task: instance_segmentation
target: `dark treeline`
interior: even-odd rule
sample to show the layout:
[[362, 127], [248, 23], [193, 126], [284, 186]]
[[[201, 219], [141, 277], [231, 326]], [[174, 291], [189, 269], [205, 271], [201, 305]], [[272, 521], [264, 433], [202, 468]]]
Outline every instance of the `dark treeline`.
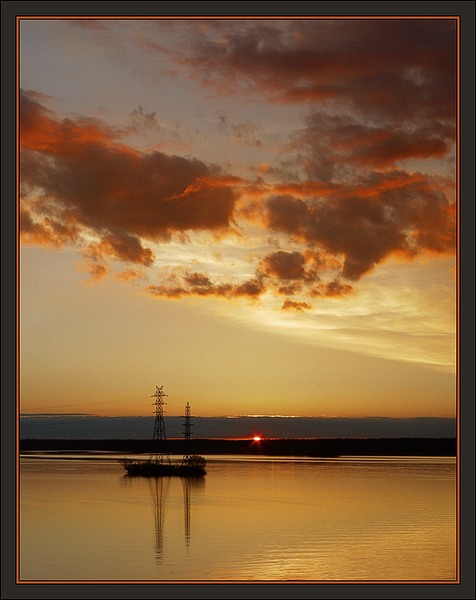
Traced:
[[[457, 456], [456, 438], [344, 438], [322, 439], [264, 439], [259, 441], [244, 439], [196, 439], [189, 443], [182, 439], [168, 439], [164, 441], [160, 451], [169, 454], [198, 454], [205, 455], [228, 454], [241, 454], [289, 456], [327, 457], [352, 455], [375, 456]], [[42, 451], [95, 452], [150, 453], [158, 450], [153, 440], [96, 440], [22, 439], [20, 443], [20, 452]]]

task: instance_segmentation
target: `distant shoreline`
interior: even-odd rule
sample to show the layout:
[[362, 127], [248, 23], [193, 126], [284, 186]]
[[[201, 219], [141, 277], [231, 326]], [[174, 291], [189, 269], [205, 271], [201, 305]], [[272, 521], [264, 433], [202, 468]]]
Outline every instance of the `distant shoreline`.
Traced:
[[[248, 439], [220, 439], [210, 438], [187, 441], [182, 439], [166, 439], [162, 451], [168, 454], [199, 454], [203, 455], [226, 454], [242, 454], [288, 456], [335, 457], [344, 455], [395, 456], [457, 456], [456, 438], [291, 438], [268, 439], [264, 438], [259, 441]], [[19, 443], [20, 453], [44, 451], [58, 452], [62, 451], [73, 452], [87, 452], [102, 451], [126, 453], [148, 453], [156, 451], [153, 440], [121, 439], [85, 440], [67, 439], [22, 439]]]

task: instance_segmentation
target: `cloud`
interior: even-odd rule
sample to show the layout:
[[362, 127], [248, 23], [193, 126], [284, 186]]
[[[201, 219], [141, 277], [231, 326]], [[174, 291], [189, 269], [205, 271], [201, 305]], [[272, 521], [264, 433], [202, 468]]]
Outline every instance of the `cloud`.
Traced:
[[193, 75], [200, 78], [207, 87], [213, 86], [222, 92], [235, 93], [254, 91], [283, 102], [345, 101], [358, 110], [379, 115], [405, 117], [409, 115], [435, 119], [455, 118], [456, 62], [456, 19], [390, 19], [378, 20], [322, 19], [299, 21], [243, 23], [209, 23], [200, 29], [200, 35], [190, 34], [191, 51], [183, 50], [179, 60], [193, 70]]
[[345, 296], [354, 293], [354, 288], [349, 284], [343, 282], [338, 278], [333, 280], [326, 283], [320, 283], [312, 289], [310, 291], [310, 295], [313, 296], [332, 297]]
[[[20, 206], [19, 219], [22, 240], [27, 243], [43, 246], [52, 246], [58, 248], [68, 244], [73, 244], [80, 238], [80, 231], [74, 222], [69, 222], [66, 220], [62, 222], [50, 216], [44, 216], [39, 219], [32, 217], [32, 212], [25, 206]], [[35, 206], [35, 201], [32, 199], [31, 205]]]
[[305, 199], [289, 195], [276, 195], [268, 197], [264, 216], [266, 227], [276, 232], [285, 232], [311, 249], [342, 259], [341, 275], [349, 280], [356, 281], [390, 255], [395, 254], [411, 258], [423, 252], [450, 253], [455, 252], [455, 204], [449, 202], [443, 192], [422, 176], [409, 176], [402, 172], [373, 174], [353, 187], [344, 187], [326, 198], [313, 197]]
[[286, 159], [263, 166], [264, 172], [295, 182], [304, 174], [309, 179], [322, 182], [341, 181], [362, 171], [402, 168], [401, 161], [450, 158], [454, 162], [457, 104], [457, 35], [455, 19], [391, 19], [319, 19], [230, 23], [224, 22], [204, 23], [199, 31], [190, 31], [188, 48], [177, 50], [177, 62], [187, 68], [190, 76], [199, 79], [207, 89], [213, 88], [220, 94], [243, 96], [291, 104], [304, 104], [310, 111], [303, 129], [295, 133], [293, 141], [287, 148]]
[[57, 120], [52, 112], [37, 100], [43, 96], [35, 92], [20, 90], [20, 145], [23, 153], [31, 150], [47, 154], [53, 157], [63, 155], [74, 156], [75, 152], [79, 154], [91, 144], [111, 146], [121, 133], [95, 120], [84, 118], [74, 121], [70, 119]]
[[[282, 309], [309, 310], [308, 298], [341, 296], [354, 293], [354, 283], [392, 255], [410, 259], [424, 252], [450, 254], [455, 252], [456, 210], [450, 181], [397, 167], [399, 161], [417, 158], [441, 158], [452, 153], [454, 129], [449, 115], [433, 122], [433, 128], [418, 109], [411, 119], [397, 119], [395, 111], [387, 111], [387, 119], [365, 120], [354, 114], [313, 110], [307, 116], [304, 128], [296, 132], [289, 148], [295, 152], [275, 167], [267, 164], [262, 173], [273, 178], [246, 182], [198, 159], [157, 152], [140, 152], [120, 141], [131, 131], [114, 128], [97, 120], [82, 118], [61, 120], [41, 103], [47, 99], [31, 91], [21, 93], [20, 109], [21, 173], [21, 234], [23, 242], [58, 247], [70, 244], [79, 248], [94, 281], [111, 273], [109, 261], [120, 262], [122, 280], [144, 279], [145, 270], [158, 262], [158, 245], [176, 241], [189, 244], [188, 235], [201, 232], [206, 236], [237, 234], [246, 237], [244, 222], [256, 228], [257, 250], [248, 254], [248, 268], [235, 277], [211, 275], [198, 266], [166, 269], [163, 259], [148, 292], [155, 296], [173, 298], [190, 296], [257, 299], [267, 293], [287, 297]], [[326, 72], [324, 47], [310, 35], [312, 28], [285, 25], [229, 30], [223, 39], [227, 51], [214, 57], [221, 70], [226, 69], [239, 37], [246, 32], [245, 52], [266, 53], [268, 62], [298, 51], [293, 36], [300, 37], [302, 52], [321, 53], [322, 70]], [[232, 122], [222, 114], [218, 127], [249, 144], [257, 140], [257, 131], [249, 121]], [[403, 69], [404, 80], [423, 87], [429, 78], [431, 62], [422, 60]], [[349, 40], [332, 40], [332, 32], [349, 35], [348, 25], [333, 23], [322, 30], [335, 47], [339, 63], [341, 43], [348, 49]], [[156, 125], [155, 113], [145, 113], [141, 106], [132, 114], [136, 128]], [[249, 75], [256, 85], [265, 82], [251, 72], [243, 63], [236, 72]], [[286, 252], [278, 246], [286, 235], [293, 248]], [[296, 67], [304, 79], [312, 74], [306, 64]], [[273, 236], [273, 252], [261, 242]], [[356, 40], [362, 35], [361, 25], [354, 21]], [[275, 92], [285, 82], [276, 82], [269, 89]], [[254, 38], [260, 30], [265, 33], [262, 42]], [[278, 27], [276, 40], [269, 35]], [[287, 58], [284, 65], [274, 67], [286, 71]], [[404, 49], [403, 58], [411, 56]]]
[[59, 245], [72, 241], [78, 244], [84, 243], [92, 236], [100, 240], [94, 247], [94, 253], [148, 266], [153, 260], [152, 251], [144, 247], [143, 243], [170, 239], [175, 234], [190, 231], [228, 232], [232, 227], [233, 213], [237, 195], [233, 188], [235, 182], [215, 167], [196, 159], [169, 155], [159, 152], [141, 153], [119, 143], [121, 132], [89, 119], [59, 120], [29, 93], [21, 93], [20, 120], [23, 232], [25, 242]]
[[[323, 296], [332, 296], [347, 295], [353, 291], [353, 287], [340, 281], [341, 274], [339, 270], [342, 263], [334, 260], [330, 260], [318, 251], [307, 251], [303, 253], [295, 251], [289, 252], [279, 250], [268, 255], [262, 260], [257, 271], [269, 290], [273, 290], [282, 295], [291, 296], [299, 294], [312, 297]], [[307, 303], [287, 299], [283, 305], [283, 309], [293, 308], [299, 310], [313, 308]]]
[[293, 252], [277, 251], [267, 256], [262, 262], [262, 268], [264, 273], [269, 276], [273, 276], [282, 279], [292, 280], [299, 279], [304, 279], [306, 273], [304, 268], [305, 262], [305, 258], [300, 252]]
[[187, 296], [210, 296], [227, 298], [229, 299], [234, 298], [245, 297], [251, 299], [257, 299], [261, 294], [265, 292], [265, 288], [259, 278], [250, 279], [240, 283], [220, 283], [212, 282], [207, 275], [202, 273], [186, 271], [182, 273], [174, 273], [165, 284], [149, 286], [148, 291], [154, 296], [172, 298], [181, 298]]
[[88, 250], [91, 257], [111, 257], [125, 262], [129, 262], [150, 267], [154, 260], [154, 256], [151, 250], [143, 247], [137, 238], [124, 232], [118, 232], [114, 234], [105, 235], [99, 243], [89, 245]]
[[314, 111], [306, 118], [306, 128], [294, 136], [293, 147], [299, 154], [299, 159], [307, 176], [311, 179], [323, 182], [329, 182], [335, 179], [339, 180], [363, 169], [367, 171], [393, 169], [399, 163], [413, 159], [441, 158], [454, 152], [455, 128], [446, 123], [403, 121], [383, 124], [368, 123], [351, 116]]
[[107, 265], [103, 264], [92, 263], [89, 267], [90, 281], [97, 281], [107, 276], [109, 272], [109, 269]]
[[282, 310], [294, 310], [299, 312], [303, 312], [312, 308], [312, 305], [306, 302], [294, 301], [288, 298], [284, 302], [282, 306]]
[[[228, 299], [241, 298], [255, 301], [265, 294], [282, 295], [287, 296], [282, 308], [301, 311], [311, 309], [312, 305], [307, 302], [289, 298], [298, 295], [310, 297], [329, 297], [344, 296], [354, 291], [352, 286], [340, 281], [340, 276], [330, 273], [329, 265], [335, 267], [334, 263], [323, 260], [318, 253], [308, 252], [304, 255], [298, 252], [276, 251], [264, 257], [259, 263], [253, 276], [241, 281], [229, 278], [224, 281], [220, 278], [214, 281], [205, 273], [179, 268], [161, 271], [161, 283], [149, 286], [147, 290], [152, 296], [174, 299], [186, 297], [211, 297]], [[322, 269], [322, 279], [317, 273], [318, 264]]]

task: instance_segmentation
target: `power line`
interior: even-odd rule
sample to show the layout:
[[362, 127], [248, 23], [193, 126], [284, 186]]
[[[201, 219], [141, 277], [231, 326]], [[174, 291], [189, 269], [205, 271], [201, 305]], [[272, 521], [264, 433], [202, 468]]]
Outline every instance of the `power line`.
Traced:
[[[57, 409], [80, 407], [81, 408], [106, 405], [114, 403], [115, 404], [137, 400], [147, 399], [151, 396], [142, 396], [138, 397], [123, 398], [118, 400], [109, 400], [89, 402], [80, 402], [64, 404], [48, 405], [41, 405], [42, 412]], [[194, 404], [215, 407], [220, 407], [222, 404], [203, 402], [194, 399]], [[181, 401], [190, 402], [190, 399], [179, 396], [168, 396], [172, 399]], [[22, 413], [28, 409], [24, 406], [22, 406]]]
[[[117, 405], [118, 400], [103, 400], [105, 401], [85, 402], [81, 402], [56, 405], [42, 405], [42, 410], [46, 410], [58, 408], [73, 407], [77, 407], [77, 406], [81, 407], [99, 405], [109, 404], [116, 403]], [[126, 398], [120, 399], [119, 402], [125, 402], [133, 400], [140, 400], [149, 398], [151, 396], [141, 396], [143, 397]]]
[[[194, 404], [197, 404], [209, 406], [222, 406], [221, 404], [202, 402], [198, 400], [195, 399], [193, 400]], [[191, 400], [186, 398], [172, 395], [168, 397], [170, 398], [187, 402], [191, 402]]]

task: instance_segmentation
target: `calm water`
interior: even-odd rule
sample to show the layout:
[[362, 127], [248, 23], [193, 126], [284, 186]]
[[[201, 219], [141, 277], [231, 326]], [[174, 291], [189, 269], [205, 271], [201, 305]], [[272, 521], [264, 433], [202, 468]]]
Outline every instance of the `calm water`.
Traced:
[[456, 577], [456, 467], [455, 458], [384, 458], [294, 459], [247, 457], [208, 457], [207, 476], [202, 480], [128, 478], [113, 456], [76, 458], [22, 457], [20, 467], [20, 581], [239, 581], [250, 580], [273, 581], [296, 580], [321, 581], [454, 581]]

